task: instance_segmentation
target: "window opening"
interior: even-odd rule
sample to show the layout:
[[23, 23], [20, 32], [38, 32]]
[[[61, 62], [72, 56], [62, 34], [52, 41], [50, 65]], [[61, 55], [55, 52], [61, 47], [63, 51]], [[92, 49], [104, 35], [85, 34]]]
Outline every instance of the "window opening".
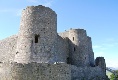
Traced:
[[73, 40], [74, 42], [74, 38], [73, 36]]
[[76, 50], [74, 46], [74, 52]]
[[68, 64], [72, 63], [70, 62], [70, 58], [68, 56], [67, 60], [67, 64]]
[[38, 43], [39, 35], [35, 35], [35, 43]]

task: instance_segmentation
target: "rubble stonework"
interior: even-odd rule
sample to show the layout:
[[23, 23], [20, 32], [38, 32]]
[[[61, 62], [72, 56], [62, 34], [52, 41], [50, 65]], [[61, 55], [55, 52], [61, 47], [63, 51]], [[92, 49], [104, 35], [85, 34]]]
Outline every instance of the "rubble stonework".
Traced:
[[14, 35], [3, 40], [0, 40], [0, 80], [107, 80], [106, 71], [106, 66], [104, 57], [98, 57], [94, 62], [94, 53], [92, 49], [92, 43], [91, 38], [87, 35], [86, 30], [82, 29], [71, 29], [67, 31], [61, 33], [57, 33], [57, 14], [51, 9], [47, 7], [40, 5], [38, 6], [30, 6], [23, 10], [21, 18], [20, 29], [17, 35]]

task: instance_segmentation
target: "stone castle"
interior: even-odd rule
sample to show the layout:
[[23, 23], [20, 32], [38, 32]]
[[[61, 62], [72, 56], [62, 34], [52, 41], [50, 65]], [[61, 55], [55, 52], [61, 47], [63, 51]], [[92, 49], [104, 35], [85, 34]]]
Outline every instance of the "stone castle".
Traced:
[[91, 38], [86, 34], [86, 30], [82, 29], [71, 29], [62, 33], [57, 33], [57, 14], [51, 9], [47, 7], [40, 5], [38, 6], [30, 6], [23, 10], [21, 18], [20, 29], [17, 35], [14, 35], [5, 39], [1, 40], [0, 41], [0, 80], [107, 80], [106, 71], [106, 66], [104, 57], [97, 57], [94, 62], [94, 53], [92, 49], [92, 45]]

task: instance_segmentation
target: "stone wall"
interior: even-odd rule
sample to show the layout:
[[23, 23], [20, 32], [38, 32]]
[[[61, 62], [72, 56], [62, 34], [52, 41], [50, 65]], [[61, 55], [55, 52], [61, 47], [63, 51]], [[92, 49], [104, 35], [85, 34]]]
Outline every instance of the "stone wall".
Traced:
[[2, 63], [4, 64], [0, 64], [0, 80], [71, 80], [71, 71], [70, 66], [66, 64], [61, 64], [63, 63], [59, 64], [54, 64], [38, 63], [39, 64], [35, 63], [24, 64], [18, 63]]
[[62, 62], [67, 63], [67, 59], [69, 56], [69, 51], [68, 38], [67, 37], [63, 37], [63, 38], [60, 36], [58, 36], [58, 38], [57, 43], [58, 41], [57, 45], [58, 43], [57, 47], [58, 51], [56, 57], [57, 55], [57, 62]]
[[69, 65], [64, 63], [53, 64], [43, 63], [30, 63], [26, 64], [16, 63], [1, 63], [0, 66], [0, 80], [106, 80], [106, 76], [103, 72], [101, 68], [99, 66], [95, 67], [77, 67], [73, 65]]
[[72, 65], [71, 68], [71, 80], [106, 80], [106, 74], [103, 73], [103, 71], [99, 66], [95, 67], [77, 67]]
[[16, 50], [17, 39], [17, 35], [14, 35], [12, 36], [2, 40], [0, 40], [0, 62], [12, 62], [14, 59], [14, 57], [16, 53], [15, 49]]

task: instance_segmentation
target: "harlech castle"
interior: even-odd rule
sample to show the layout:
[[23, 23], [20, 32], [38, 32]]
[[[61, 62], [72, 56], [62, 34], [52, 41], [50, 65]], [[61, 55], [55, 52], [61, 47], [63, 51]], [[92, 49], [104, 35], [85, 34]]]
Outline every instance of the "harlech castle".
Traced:
[[97, 57], [94, 61], [94, 53], [92, 49], [92, 44], [91, 37], [87, 36], [86, 30], [82, 29], [71, 29], [67, 31], [61, 33], [57, 33], [57, 14], [51, 9], [47, 7], [40, 5], [38, 6], [30, 6], [23, 10], [22, 13], [20, 27], [18, 34], [14, 35], [2, 40], [0, 40], [0, 80], [107, 80], [106, 71], [106, 66], [104, 57]]

